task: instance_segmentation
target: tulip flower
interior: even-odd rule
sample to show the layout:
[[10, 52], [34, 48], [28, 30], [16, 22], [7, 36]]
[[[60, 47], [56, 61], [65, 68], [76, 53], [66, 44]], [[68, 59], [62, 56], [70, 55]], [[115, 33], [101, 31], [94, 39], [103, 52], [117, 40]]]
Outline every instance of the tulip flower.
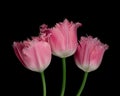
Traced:
[[74, 56], [75, 56], [75, 61], [77, 66], [84, 71], [89, 72], [96, 70], [100, 65], [105, 51], [106, 50], [108, 49], [108, 45], [106, 44], [102, 44], [97, 38], [93, 38], [90, 36], [86, 37], [81, 37], [81, 41], [79, 43], [81, 44], [79, 44], [76, 52]]
[[56, 24], [55, 27], [51, 28], [47, 28], [47, 25], [43, 24], [40, 29], [41, 34], [44, 33], [49, 34], [47, 33], [51, 33], [51, 35], [48, 41], [50, 43], [53, 55], [57, 56], [61, 58], [62, 58], [63, 70], [63, 81], [61, 95], [59, 96], [64, 96], [65, 89], [66, 83], [66, 62], [65, 58], [70, 56], [74, 54], [76, 50], [78, 45], [77, 38], [77, 28], [81, 26], [82, 24], [78, 22], [77, 23], [69, 22], [66, 18], [64, 21]]
[[44, 40], [43, 39], [42, 35], [39, 39], [39, 37], [35, 37], [31, 40], [27, 40], [22, 42], [14, 42], [13, 45], [14, 51], [16, 55], [20, 61], [24, 66], [25, 67], [30, 70], [37, 72], [40, 72], [41, 74], [43, 85], [44, 89], [43, 91], [44, 95], [42, 96], [46, 96], [46, 88], [45, 79], [43, 71], [49, 66], [51, 59], [51, 48], [49, 44], [49, 43]]
[[27, 41], [21, 42], [14, 42], [13, 45], [14, 50], [16, 55], [22, 64], [27, 68], [33, 71], [40, 72], [44, 71], [49, 65], [51, 60], [51, 49], [49, 43], [45, 42], [46, 41], [32, 40], [33, 41], [28, 40]]
[[51, 48], [54, 55], [59, 57], [62, 58], [68, 57], [74, 54], [77, 48], [78, 43], [77, 42], [77, 28], [81, 26], [83, 24], [76, 22], [78, 23], [69, 22], [66, 18], [64, 21], [56, 24], [55, 27], [51, 28], [51, 34], [49, 42], [50, 42]]
[[100, 40], [99, 40], [96, 38], [92, 38], [92, 36], [87, 36], [89, 37], [81, 37], [81, 39], [79, 43], [78, 47], [74, 56], [75, 61], [77, 66], [84, 71], [85, 71], [85, 73], [82, 85], [79, 91], [77, 96], [81, 96], [80, 95], [83, 89], [87, 78], [88, 72], [94, 71], [95, 70], [100, 66], [104, 53], [108, 48], [108, 45], [106, 44], [101, 43]]

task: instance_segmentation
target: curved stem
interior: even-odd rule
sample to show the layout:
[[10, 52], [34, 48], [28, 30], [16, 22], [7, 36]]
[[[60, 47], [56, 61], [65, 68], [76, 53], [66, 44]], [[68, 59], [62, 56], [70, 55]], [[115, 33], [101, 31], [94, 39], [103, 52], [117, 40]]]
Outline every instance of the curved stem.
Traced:
[[43, 87], [43, 96], [46, 96], [46, 85], [44, 72], [41, 72], [41, 75]]
[[80, 96], [85, 86], [86, 81], [88, 76], [88, 72], [85, 72], [84, 75], [81, 87], [80, 88], [78, 91], [78, 92], [76, 96]]
[[66, 84], [66, 58], [62, 58], [62, 65], [63, 73], [62, 84], [61, 95], [59, 96], [64, 96]]

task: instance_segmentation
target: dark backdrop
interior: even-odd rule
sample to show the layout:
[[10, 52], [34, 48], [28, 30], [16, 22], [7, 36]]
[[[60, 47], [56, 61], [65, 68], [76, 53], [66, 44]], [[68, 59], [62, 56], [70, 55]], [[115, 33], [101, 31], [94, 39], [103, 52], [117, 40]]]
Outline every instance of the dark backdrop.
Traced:
[[[26, 69], [22, 65], [16, 57], [13, 50], [12, 45], [14, 41], [21, 41], [31, 37], [32, 36], [37, 36], [39, 32], [39, 26], [44, 23], [49, 25], [50, 27], [55, 25], [55, 23], [60, 22], [61, 22], [66, 18], [71, 21], [76, 22], [80, 22], [84, 25], [82, 27], [78, 29], [78, 38], [80, 38], [80, 36], [92, 35], [94, 37], [98, 37], [101, 41], [101, 42], [105, 43], [109, 45], [109, 49], [106, 51], [102, 62], [101, 65], [96, 71], [89, 73], [88, 79], [84, 90], [82, 94], [82, 96], [102, 96], [110, 94], [114, 94], [114, 96], [116, 96], [117, 91], [118, 79], [119, 75], [118, 68], [118, 63], [116, 59], [117, 57], [116, 55], [119, 42], [117, 39], [117, 32], [115, 27], [117, 23], [113, 22], [116, 21], [116, 15], [114, 11], [115, 10], [111, 11], [112, 9], [113, 8], [106, 5], [104, 7], [102, 6], [97, 7], [97, 4], [95, 7], [91, 8], [91, 6], [87, 6], [87, 5], [83, 7], [82, 8], [78, 6], [73, 9], [72, 6], [70, 10], [67, 6], [65, 9], [58, 10], [57, 8], [59, 7], [55, 7], [52, 9], [48, 9], [51, 7], [49, 7], [45, 10], [46, 5], [43, 7], [32, 9], [35, 8], [31, 5], [27, 8], [26, 5], [22, 6], [15, 5], [14, 7], [12, 6], [3, 11], [3, 15], [2, 13], [3, 18], [1, 18], [3, 22], [2, 25], [4, 25], [3, 30], [2, 32], [1, 30], [1, 40], [2, 38], [1, 47], [1, 70], [2, 75], [1, 80], [2, 80], [1, 85], [3, 91], [2, 91], [4, 95], [0, 95], [3, 96], [8, 96], [4, 94], [8, 94], [11, 96], [25, 96], [23, 95], [30, 96], [42, 96], [42, 86], [40, 74]], [[52, 59], [50, 66], [45, 70], [46, 81], [47, 87], [47, 96], [59, 96], [61, 88], [62, 78], [61, 63], [61, 59], [57, 57], [53, 56]], [[67, 82], [65, 96], [75, 96], [76, 93], [81, 84], [83, 76], [83, 71], [76, 67], [73, 57], [72, 55], [71, 57], [67, 58]]]

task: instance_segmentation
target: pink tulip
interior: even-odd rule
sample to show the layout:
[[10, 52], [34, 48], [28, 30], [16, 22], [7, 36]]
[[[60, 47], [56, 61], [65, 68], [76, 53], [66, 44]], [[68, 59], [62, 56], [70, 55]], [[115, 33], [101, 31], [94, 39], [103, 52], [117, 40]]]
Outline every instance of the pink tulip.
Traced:
[[51, 49], [49, 43], [48, 43], [40, 38], [39, 37], [37, 38], [38, 37], [35, 38], [34, 36], [33, 40], [29, 40], [22, 42], [14, 42], [13, 45], [14, 50], [16, 55], [23, 65], [27, 68], [33, 71], [40, 72], [44, 71], [48, 66], [50, 64], [51, 58]]
[[77, 48], [78, 43], [77, 42], [77, 28], [83, 24], [79, 23], [75, 23], [75, 25], [73, 22], [69, 22], [66, 18], [64, 21], [56, 24], [55, 27], [47, 29], [46, 27], [48, 26], [44, 25], [43, 25], [41, 29], [41, 32], [44, 32], [42, 33], [47, 32], [47, 33], [51, 32], [51, 35], [49, 39], [49, 43], [50, 43], [53, 54], [59, 57], [61, 57], [61, 58], [70, 56], [74, 54]]
[[76, 64], [79, 68], [86, 72], [90, 72], [95, 70], [100, 66], [104, 53], [108, 48], [108, 45], [106, 44], [101, 43], [97, 38], [93, 38], [90, 36], [86, 37], [81, 37], [81, 39], [78, 46], [77, 50], [74, 56]]

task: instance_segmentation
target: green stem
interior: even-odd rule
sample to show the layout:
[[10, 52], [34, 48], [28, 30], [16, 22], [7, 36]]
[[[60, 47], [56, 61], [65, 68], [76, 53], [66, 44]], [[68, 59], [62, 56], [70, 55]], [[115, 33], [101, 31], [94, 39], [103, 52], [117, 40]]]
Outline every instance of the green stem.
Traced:
[[46, 85], [44, 72], [41, 72], [41, 75], [43, 87], [43, 96], [46, 96]]
[[66, 58], [62, 58], [62, 65], [63, 73], [62, 84], [61, 95], [59, 96], [64, 96], [66, 84]]
[[86, 81], [88, 76], [88, 72], [86, 72], [85, 71], [84, 76], [81, 87], [80, 88], [78, 91], [77, 95], [75, 96], [80, 96], [85, 86]]

